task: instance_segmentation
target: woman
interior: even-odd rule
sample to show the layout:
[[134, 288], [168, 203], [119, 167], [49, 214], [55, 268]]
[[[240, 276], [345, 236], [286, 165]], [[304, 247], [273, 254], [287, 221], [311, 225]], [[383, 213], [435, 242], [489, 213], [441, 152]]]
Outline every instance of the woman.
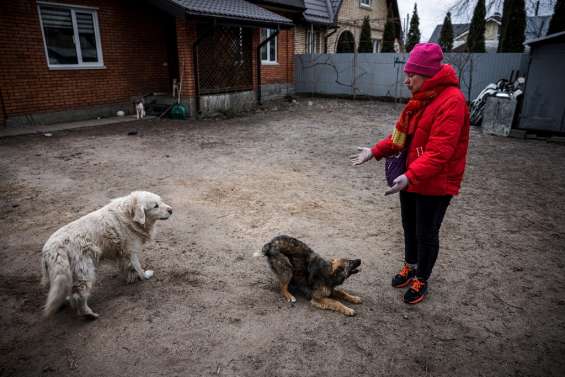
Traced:
[[403, 110], [392, 134], [377, 143], [371, 148], [358, 147], [359, 153], [351, 158], [354, 165], [359, 165], [373, 158], [378, 159], [395, 155], [406, 148], [406, 171], [395, 179], [392, 186], [384, 195], [400, 192], [401, 213], [405, 245], [405, 262], [399, 273], [392, 280], [392, 286], [398, 288], [405, 287], [411, 284], [404, 296], [404, 303], [415, 304], [423, 300], [428, 290], [428, 281], [439, 252], [439, 232], [442, 221], [452, 196], [458, 194], [465, 167], [469, 136], [469, 114], [464, 96], [459, 87], [459, 81], [453, 68], [447, 64], [442, 64], [443, 54], [439, 45], [432, 43], [423, 43], [415, 45], [404, 68], [406, 77], [404, 82], [412, 93], [412, 97]]

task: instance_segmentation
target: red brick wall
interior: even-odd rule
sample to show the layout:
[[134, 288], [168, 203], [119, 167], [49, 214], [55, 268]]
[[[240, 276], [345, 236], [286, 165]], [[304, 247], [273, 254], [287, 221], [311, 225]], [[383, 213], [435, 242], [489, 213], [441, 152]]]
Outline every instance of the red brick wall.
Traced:
[[277, 38], [277, 61], [278, 65], [263, 64], [261, 68], [262, 74], [261, 80], [262, 84], [283, 83], [289, 83], [293, 81], [293, 66], [294, 44], [294, 35], [293, 28], [289, 30], [281, 30]]
[[[277, 64], [261, 64], [261, 85], [280, 83], [292, 83], [294, 80], [294, 28], [291, 29], [281, 30], [277, 37]], [[257, 29], [253, 35], [253, 73], [254, 87], [257, 87], [256, 78], [256, 58], [257, 60], [256, 49], [260, 42], [260, 29]]]
[[45, 111], [55, 111], [104, 104], [127, 102], [131, 96], [137, 96], [155, 91], [169, 91], [169, 79], [168, 68], [164, 64], [167, 60], [164, 38], [163, 21], [156, 9], [148, 7], [141, 2], [132, 0], [65, 0], [60, 3], [98, 7], [102, 52], [105, 69], [52, 70], [48, 68], [38, 14], [36, 1], [31, 0], [0, 1], [0, 82], [6, 117]]
[[182, 84], [181, 93], [182, 97], [193, 96], [195, 90], [193, 70], [193, 59], [192, 46], [197, 38], [195, 25], [193, 23], [189, 23], [183, 15], [176, 18], [177, 45], [179, 64], [179, 75], [182, 75]]

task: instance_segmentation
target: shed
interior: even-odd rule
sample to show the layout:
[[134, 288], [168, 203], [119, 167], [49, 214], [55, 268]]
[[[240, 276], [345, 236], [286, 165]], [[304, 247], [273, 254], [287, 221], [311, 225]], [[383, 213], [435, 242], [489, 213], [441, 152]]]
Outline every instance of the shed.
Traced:
[[541, 38], [528, 41], [524, 44], [530, 45], [530, 59], [526, 82], [522, 112], [520, 119], [520, 128], [528, 130], [560, 132], [565, 132], [565, 75], [562, 71], [565, 67], [565, 32], [560, 32]]

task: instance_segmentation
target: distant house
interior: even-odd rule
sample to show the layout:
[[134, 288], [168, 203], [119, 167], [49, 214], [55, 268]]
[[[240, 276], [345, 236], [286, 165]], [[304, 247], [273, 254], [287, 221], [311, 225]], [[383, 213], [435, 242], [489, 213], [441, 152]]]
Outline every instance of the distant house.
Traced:
[[[498, 48], [501, 21], [501, 17], [500, 13], [496, 13], [492, 16], [488, 17], [485, 21], [485, 47], [487, 52], [496, 52]], [[527, 18], [525, 34], [525, 40], [535, 39], [546, 36], [551, 16], [531, 16]], [[454, 39], [453, 48], [453, 52], [461, 52], [465, 51], [467, 37], [469, 32], [470, 23], [464, 24], [453, 24]], [[436, 26], [429, 41], [438, 43], [442, 26], [442, 24]]]
[[[398, 6], [396, 0], [304, 0], [305, 9], [302, 22], [298, 22], [295, 28], [295, 53], [330, 53], [353, 52], [358, 45], [363, 18], [369, 15], [371, 27], [371, 37], [373, 44], [373, 52], [379, 52], [381, 47], [385, 22], [388, 16], [396, 21], [398, 26], [397, 35], [401, 35]], [[392, 14], [388, 14], [388, 9], [392, 10]]]
[[295, 31], [295, 54], [314, 53], [326, 53], [330, 50], [328, 44], [328, 37], [336, 32], [335, 22], [337, 13], [341, 0], [304, 0], [305, 9], [303, 13], [303, 21], [296, 24]]
[[127, 1], [99, 0], [13, 0], [0, 2], [0, 124], [12, 125], [53, 123], [115, 115], [117, 109], [133, 111], [132, 100], [144, 96], [171, 98], [174, 82], [181, 84], [181, 101], [188, 106], [191, 114], [220, 111], [230, 104], [254, 105], [261, 97], [284, 95], [293, 88], [294, 20], [302, 18], [303, 0], [149, 0]]

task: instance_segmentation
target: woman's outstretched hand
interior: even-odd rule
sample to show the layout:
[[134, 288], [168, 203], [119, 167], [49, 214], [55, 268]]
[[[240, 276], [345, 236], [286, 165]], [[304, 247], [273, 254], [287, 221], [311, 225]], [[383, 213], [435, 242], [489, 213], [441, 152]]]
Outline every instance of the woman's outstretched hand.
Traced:
[[388, 195], [397, 193], [401, 191], [407, 187], [409, 183], [409, 181], [406, 175], [402, 174], [395, 179], [393, 181], [393, 185], [390, 189], [385, 192], [385, 195]]
[[364, 147], [357, 147], [357, 149], [359, 153], [350, 156], [351, 161], [354, 166], [359, 165], [360, 165], [373, 158], [373, 155], [370, 148]]

